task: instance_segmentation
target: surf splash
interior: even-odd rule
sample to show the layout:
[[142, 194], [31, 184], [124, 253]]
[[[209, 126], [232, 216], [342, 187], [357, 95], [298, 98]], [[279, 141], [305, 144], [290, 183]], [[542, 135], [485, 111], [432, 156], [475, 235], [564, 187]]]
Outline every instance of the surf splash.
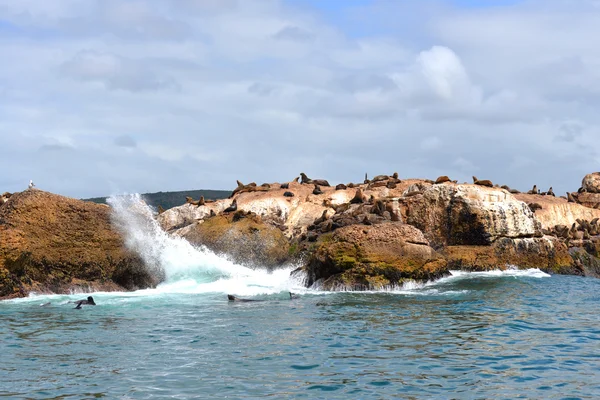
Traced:
[[227, 259], [216, 254], [204, 247], [195, 247], [183, 238], [170, 235], [163, 230], [155, 219], [155, 213], [138, 193], [111, 197], [107, 200], [112, 209], [113, 224], [124, 234], [126, 247], [139, 255], [143, 260], [147, 268], [153, 273], [164, 276], [164, 282], [154, 290], [159, 292], [182, 293], [220, 292], [244, 295], [270, 294], [299, 288], [300, 284], [290, 277], [292, 266], [269, 273], [266, 269], [251, 269], [234, 263]]

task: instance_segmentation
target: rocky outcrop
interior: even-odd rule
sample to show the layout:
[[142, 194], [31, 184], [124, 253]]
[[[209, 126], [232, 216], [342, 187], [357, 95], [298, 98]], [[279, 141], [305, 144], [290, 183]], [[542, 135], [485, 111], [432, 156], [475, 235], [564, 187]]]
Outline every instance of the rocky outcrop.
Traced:
[[[552, 195], [514, 194], [508, 190], [490, 185], [458, 184], [446, 178], [436, 180], [401, 180], [396, 176], [380, 175], [361, 184], [341, 184], [334, 187], [323, 186], [316, 191], [313, 184], [291, 182], [283, 188], [278, 184], [263, 185], [260, 191], [239, 191], [230, 199], [207, 205], [208, 209], [186, 205], [165, 212], [158, 219], [164, 227], [191, 239], [194, 243], [207, 245], [217, 251], [225, 252], [238, 261], [244, 252], [235, 250], [235, 244], [253, 241], [245, 229], [232, 228], [236, 223], [227, 225], [236, 232], [234, 245], [215, 245], [215, 238], [231, 235], [226, 228], [216, 231], [211, 226], [220, 225], [229, 218], [221, 219], [210, 215], [218, 215], [235, 200], [237, 209], [259, 218], [261, 231], [270, 226], [281, 230], [293, 249], [290, 253], [300, 253], [307, 261], [302, 270], [308, 274], [308, 284], [317, 284], [325, 288], [373, 288], [400, 284], [407, 279], [425, 280], [442, 275], [450, 268], [469, 269], [493, 269], [516, 265], [523, 268], [535, 267], [553, 273], [585, 274], [590, 271], [575, 264], [571, 248], [586, 248], [591, 255], [598, 225], [591, 220], [600, 216], [600, 211]], [[270, 266], [284, 261], [283, 253], [281, 258], [260, 256], [256, 262], [266, 262]], [[596, 194], [581, 192], [580, 196]], [[187, 222], [188, 228], [179, 228]]]
[[148, 287], [157, 283], [156, 278], [147, 274], [141, 261], [137, 256], [125, 250], [122, 237], [111, 225], [109, 207], [73, 199], [33, 189], [11, 195], [0, 207], [0, 298], [24, 296], [31, 291], [46, 293], [68, 293], [73, 291], [120, 290]]
[[558, 225], [562, 225], [570, 227], [573, 223], [576, 223], [578, 219], [591, 221], [595, 218], [600, 218], [600, 210], [590, 208], [580, 204], [568, 202], [567, 200], [559, 197], [537, 195], [525, 194], [515, 194], [516, 199], [528, 204], [535, 203], [539, 204], [542, 208], [535, 211], [535, 219], [540, 222], [543, 229], [551, 229]]
[[448, 246], [441, 252], [447, 257], [450, 269], [455, 269], [473, 271], [481, 271], [514, 266], [521, 268], [538, 268], [548, 273], [569, 274], [580, 275], [581, 271], [573, 266], [573, 261], [565, 244], [557, 239], [550, 237], [537, 238], [514, 239], [504, 238], [499, 239], [490, 246]]
[[410, 279], [427, 280], [440, 277], [447, 273], [447, 262], [431, 247], [421, 231], [409, 225], [398, 222], [389, 222], [371, 226], [357, 225], [346, 226], [320, 238], [304, 270], [308, 277], [307, 285], [314, 285], [327, 290], [354, 290], [377, 289], [399, 285]]
[[283, 234], [281, 230], [271, 225], [264, 223], [260, 217], [255, 214], [248, 214], [243, 211], [239, 211], [234, 214], [216, 216], [193, 224], [179, 231], [178, 234], [186, 239], [192, 244], [205, 246], [214, 252], [227, 257], [237, 264], [253, 267], [263, 267], [272, 268], [281, 265], [294, 257], [288, 240]]
[[581, 187], [585, 192], [594, 193], [600, 193], [600, 172], [593, 172], [595, 173], [588, 174], [583, 178]]
[[518, 200], [506, 190], [498, 188], [493, 188], [477, 185], [434, 185], [427, 188], [420, 194], [403, 200], [405, 221], [423, 231], [434, 247], [438, 248], [449, 245], [489, 245], [500, 238], [508, 238], [512, 239], [538, 237], [542, 236], [539, 225], [529, 207], [523, 202]]

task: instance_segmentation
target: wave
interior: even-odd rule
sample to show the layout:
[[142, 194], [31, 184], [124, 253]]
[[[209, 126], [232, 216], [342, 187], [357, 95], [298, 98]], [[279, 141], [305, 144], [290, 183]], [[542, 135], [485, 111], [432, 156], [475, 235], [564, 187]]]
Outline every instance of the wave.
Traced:
[[152, 272], [164, 275], [164, 282], [155, 289], [140, 291], [141, 294], [162, 293], [205, 293], [212, 292], [233, 293], [241, 295], [269, 294], [292, 289], [297, 289], [301, 282], [290, 277], [290, 273], [296, 266], [291, 266], [270, 272], [263, 268], [254, 269], [236, 264], [202, 246], [195, 247], [183, 238], [170, 235], [163, 230], [156, 220], [154, 211], [147, 205], [139, 194], [119, 195], [107, 199], [113, 210], [113, 221], [125, 236], [125, 243], [128, 248], [138, 254], [144, 261], [147, 268]]

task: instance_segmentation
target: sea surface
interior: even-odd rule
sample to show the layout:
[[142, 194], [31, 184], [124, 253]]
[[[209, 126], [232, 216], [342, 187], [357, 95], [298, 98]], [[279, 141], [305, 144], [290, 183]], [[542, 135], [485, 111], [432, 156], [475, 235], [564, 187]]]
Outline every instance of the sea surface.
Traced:
[[[516, 399], [600, 399], [600, 280], [570, 276], [550, 276], [536, 269], [467, 273], [456, 271], [450, 276], [434, 282], [396, 287], [380, 292], [327, 292], [303, 288], [301, 280], [289, 278], [293, 266], [270, 273], [260, 268], [246, 268], [168, 236], [156, 226], [147, 210], [135, 195], [127, 200], [113, 200], [116, 221], [130, 238], [128, 244], [146, 258], [147, 262], [165, 273], [166, 282], [155, 289], [124, 293], [91, 293], [97, 305], [75, 309], [72, 301], [83, 299], [89, 294], [42, 295], [0, 302], [0, 398], [77, 399], [81, 398], [136, 399], [259, 399], [393, 399]], [[227, 294], [260, 301], [246, 302], [228, 301]], [[289, 291], [298, 295], [290, 300]]]

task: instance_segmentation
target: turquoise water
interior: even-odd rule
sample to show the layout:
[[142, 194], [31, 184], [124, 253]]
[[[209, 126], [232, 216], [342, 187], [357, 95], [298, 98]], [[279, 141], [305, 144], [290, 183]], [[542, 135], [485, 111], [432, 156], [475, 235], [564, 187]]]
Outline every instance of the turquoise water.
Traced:
[[[3, 361], [0, 365], [0, 396], [19, 398], [249, 398], [489, 398], [600, 398], [600, 329], [599, 322], [600, 280], [564, 276], [536, 277], [544, 275], [533, 271], [519, 275], [515, 273], [459, 276], [422, 288], [391, 293], [305, 293], [290, 301], [286, 292], [255, 296], [269, 301], [246, 303], [228, 302], [224, 293], [198, 293], [94, 294], [97, 305], [77, 310], [65, 301], [83, 296], [47, 296], [0, 303], [0, 346]], [[53, 303], [45, 308], [38, 305], [48, 301]]]
[[[72, 398], [177, 399], [200, 398], [348, 399], [425, 398], [508, 398], [600, 398], [600, 280], [566, 276], [550, 276], [537, 270], [459, 274], [428, 284], [392, 288], [389, 292], [337, 293], [308, 290], [288, 275], [293, 266], [271, 274], [238, 266], [203, 249], [192, 248], [187, 242], [165, 235], [153, 221], [149, 212], [135, 197], [124, 203], [114, 203], [115, 221], [128, 237], [128, 246], [143, 256], [150, 268], [162, 268], [168, 281], [156, 289], [127, 293], [93, 293], [97, 305], [76, 310], [70, 301], [86, 298], [87, 294], [40, 296], [0, 302], [0, 397], [59, 399]], [[227, 293], [265, 301], [244, 303], [227, 301]], [[290, 301], [288, 290], [299, 294], [299, 298]]]

